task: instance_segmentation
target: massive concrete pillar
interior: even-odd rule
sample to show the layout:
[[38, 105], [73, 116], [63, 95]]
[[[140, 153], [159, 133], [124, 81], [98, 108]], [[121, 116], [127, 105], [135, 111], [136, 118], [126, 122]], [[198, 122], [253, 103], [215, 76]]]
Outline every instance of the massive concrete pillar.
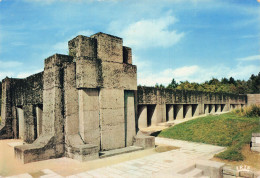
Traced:
[[147, 126], [148, 121], [147, 118], [147, 106], [145, 105], [139, 105], [138, 108], [138, 128], [143, 129], [141, 128], [146, 128]]
[[174, 117], [176, 120], [183, 119], [184, 118], [183, 113], [183, 105], [181, 104], [177, 104], [175, 105], [174, 106]]
[[184, 118], [191, 118], [192, 116], [192, 105], [189, 104], [186, 104], [185, 103], [183, 112]]
[[121, 148], [125, 147], [125, 127], [124, 106], [124, 92], [123, 90], [115, 89], [103, 89], [103, 87], [100, 91], [100, 112], [101, 134], [101, 150], [109, 150], [114, 149]]
[[11, 97], [11, 90], [10, 92], [11, 86], [11, 79], [7, 78], [2, 81], [2, 96], [1, 113], [1, 117], [0, 132], [0, 139], [8, 139], [13, 138], [12, 123], [12, 114]]
[[100, 146], [100, 138], [99, 117], [99, 90], [97, 89], [80, 89], [79, 92], [79, 133], [85, 144], [86, 143], [87, 143]]
[[204, 112], [205, 114], [209, 114], [209, 105], [208, 104], [204, 104]]
[[124, 98], [125, 98], [124, 103], [125, 122], [125, 141], [125, 146], [132, 146], [134, 141], [134, 138], [136, 134], [135, 123], [135, 119], [132, 118], [135, 118], [135, 104], [134, 91], [125, 91]]
[[157, 125], [159, 123], [166, 122], [166, 105], [164, 104], [157, 104], [155, 108], [155, 111], [152, 118], [151, 124], [153, 125]]
[[200, 116], [199, 115], [199, 108], [198, 104], [193, 104], [192, 107], [192, 117]]
[[63, 83], [64, 72], [63, 67], [64, 63], [72, 62], [72, 58], [68, 56], [55, 54], [55, 55], [50, 57], [45, 60], [44, 83], [43, 99], [44, 107], [43, 106], [42, 132], [41, 136], [34, 141], [33, 144], [24, 145], [15, 147], [15, 156], [20, 159], [25, 163], [59, 157], [63, 156], [65, 152], [64, 137], [64, 107], [63, 100], [64, 102]]
[[100, 144], [98, 140], [100, 141], [99, 120], [97, 113], [99, 113], [99, 109], [97, 106], [99, 102], [98, 97], [98, 89], [86, 89], [82, 88], [78, 90], [76, 87], [76, 68], [75, 63], [66, 63], [64, 67], [64, 94], [65, 126], [64, 130], [65, 134], [65, 156], [81, 161], [85, 161], [99, 158], [98, 157], [98, 153], [100, 149]]
[[173, 105], [166, 105], [166, 113], [167, 111], [166, 115], [167, 113], [166, 117], [166, 121], [173, 121], [174, 119], [174, 109]]

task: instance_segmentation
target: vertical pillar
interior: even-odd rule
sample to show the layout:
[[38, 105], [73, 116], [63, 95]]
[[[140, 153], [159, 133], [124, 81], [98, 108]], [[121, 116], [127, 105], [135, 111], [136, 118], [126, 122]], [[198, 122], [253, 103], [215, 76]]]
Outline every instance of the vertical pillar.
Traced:
[[144, 128], [148, 127], [147, 126], [148, 121], [147, 120], [147, 106], [145, 105], [139, 105], [138, 108], [138, 127], [139, 129]]
[[173, 105], [168, 105], [168, 112], [167, 113], [168, 117], [168, 121], [173, 121], [174, 119], [174, 109]]
[[220, 104], [216, 104], [215, 106], [215, 108], [216, 106], [215, 111], [219, 113], [220, 111], [221, 113], [221, 105]]
[[211, 114], [215, 113], [215, 105], [213, 104], [209, 104], [209, 113]]
[[193, 104], [192, 107], [192, 117], [200, 116], [199, 115], [199, 109], [198, 104]]
[[153, 125], [157, 125], [159, 123], [166, 122], [166, 104], [157, 104], [155, 107], [155, 111], [152, 117], [152, 119], [151, 124]]
[[101, 89], [100, 90], [100, 96], [99, 100], [100, 104], [100, 116], [101, 138], [101, 150], [109, 150], [114, 149], [121, 148], [125, 147], [125, 127], [124, 106], [124, 90], [118, 89], [107, 89], [103, 88]]
[[37, 124], [37, 137], [39, 137], [41, 135], [42, 131], [42, 117], [43, 107], [41, 106], [37, 106], [36, 109]]
[[24, 113], [23, 109], [18, 107], [17, 109], [18, 123], [19, 133], [18, 136], [19, 134], [19, 139], [24, 139]]
[[204, 104], [204, 112], [205, 114], [209, 114], [209, 105], [208, 104]]
[[99, 93], [98, 89], [80, 89], [79, 92], [79, 133], [86, 144], [87, 143], [100, 146], [100, 140], [99, 119]]
[[126, 142], [125, 146], [132, 146], [134, 141], [134, 136], [136, 135], [135, 124], [135, 114], [134, 91], [125, 91], [125, 120], [126, 126], [125, 124], [126, 129], [126, 133], [125, 131], [126, 137]]
[[3, 80], [2, 85], [2, 95], [1, 112], [1, 117], [0, 132], [0, 139], [4, 139], [13, 138], [12, 123], [12, 115], [11, 98], [11, 79], [7, 78]]
[[184, 118], [191, 118], [192, 116], [192, 106], [189, 104], [185, 105], [184, 106], [184, 110], [183, 115], [184, 113]]
[[183, 118], [183, 105], [181, 104], [178, 104], [174, 105], [174, 113], [176, 120], [184, 119]]

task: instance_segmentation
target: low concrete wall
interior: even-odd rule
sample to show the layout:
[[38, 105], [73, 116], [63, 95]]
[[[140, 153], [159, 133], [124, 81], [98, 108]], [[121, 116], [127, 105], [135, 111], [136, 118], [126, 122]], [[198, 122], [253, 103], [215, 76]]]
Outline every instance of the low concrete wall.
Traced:
[[255, 105], [260, 105], [260, 94], [247, 94], [247, 105], [252, 105], [257, 104]]
[[[156, 125], [163, 122], [170, 121], [177, 119], [182, 119], [194, 117], [204, 114], [211, 114], [224, 112], [229, 111], [229, 108], [233, 109], [238, 108], [246, 104], [247, 99], [247, 95], [238, 95], [223, 93], [213, 93], [190, 91], [186, 91], [167, 89], [160, 89], [152, 87], [138, 87], [137, 98], [139, 109], [138, 114], [140, 122], [139, 123], [141, 124], [139, 128], [143, 128], [146, 127], [146, 122], [145, 119], [147, 119], [147, 123], [149, 123], [151, 117], [151, 125]], [[147, 107], [146, 116], [143, 112], [143, 108]], [[151, 106], [155, 106], [155, 110], [149, 109]]]

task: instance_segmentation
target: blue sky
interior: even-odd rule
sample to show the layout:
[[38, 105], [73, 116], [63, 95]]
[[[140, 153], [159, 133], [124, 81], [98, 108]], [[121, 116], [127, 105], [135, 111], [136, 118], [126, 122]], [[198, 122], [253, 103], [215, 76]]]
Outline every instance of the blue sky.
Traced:
[[212, 78], [233, 77], [237, 79], [247, 79], [253, 74], [257, 74], [260, 70], [260, 3], [256, 0], [0, 0], [0, 80], [7, 76], [15, 78], [26, 77], [34, 73], [42, 71], [44, 67], [44, 59], [56, 53], [68, 54], [67, 41], [80, 34], [89, 36], [100, 31], [124, 38], [124, 45], [131, 47], [133, 51], [133, 62], [138, 68], [138, 84], [150, 86], [156, 83], [169, 84], [173, 78], [179, 81], [203, 82]]

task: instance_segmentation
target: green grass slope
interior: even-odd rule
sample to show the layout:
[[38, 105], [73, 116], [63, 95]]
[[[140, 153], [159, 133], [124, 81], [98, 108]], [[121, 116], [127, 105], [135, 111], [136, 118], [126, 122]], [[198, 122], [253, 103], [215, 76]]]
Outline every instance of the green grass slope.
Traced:
[[219, 158], [224, 159], [236, 161], [243, 160], [243, 156], [241, 152], [243, 145], [250, 143], [251, 137], [252, 132], [260, 132], [260, 117], [248, 117], [238, 116], [233, 113], [226, 113], [228, 114], [216, 115], [211, 115], [193, 120], [186, 122], [164, 130], [158, 136], [168, 138], [204, 143], [227, 147], [229, 148], [225, 151], [214, 156]]

